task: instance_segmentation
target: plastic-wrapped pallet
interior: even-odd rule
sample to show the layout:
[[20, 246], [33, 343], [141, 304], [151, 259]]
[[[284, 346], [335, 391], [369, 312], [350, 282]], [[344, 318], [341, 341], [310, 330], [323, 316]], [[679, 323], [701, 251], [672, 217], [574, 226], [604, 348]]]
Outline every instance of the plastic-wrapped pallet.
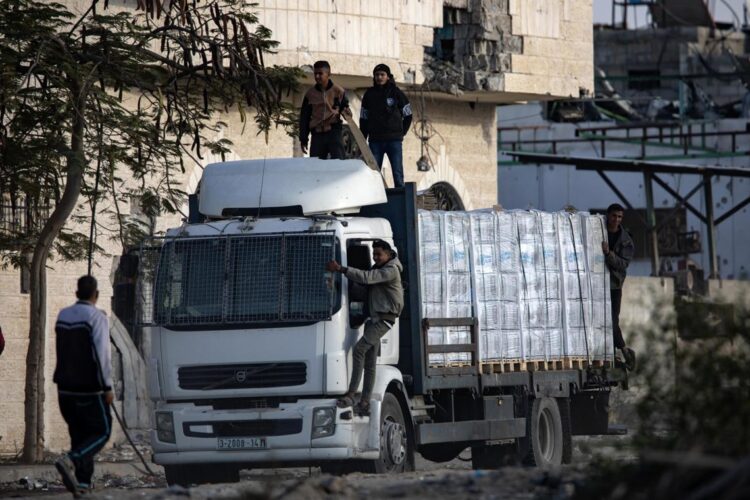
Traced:
[[[426, 211], [419, 211], [418, 222], [420, 242], [421, 285], [422, 293], [422, 316], [426, 318], [435, 318], [446, 317], [445, 303], [447, 299], [446, 281], [445, 276], [443, 226], [440, 212]], [[428, 343], [434, 345], [445, 343], [446, 335], [445, 328], [431, 328], [428, 332]], [[445, 354], [430, 354], [429, 363], [435, 365], [445, 365]]]
[[[471, 273], [472, 267], [470, 249], [471, 236], [468, 212], [444, 212], [440, 215], [443, 219], [445, 240], [447, 281], [448, 285], [447, 310], [446, 318], [473, 317], [472, 296], [472, 280]], [[448, 327], [446, 334], [446, 344], [467, 344], [471, 342], [471, 336], [468, 327]], [[470, 362], [472, 356], [468, 353], [449, 353], [446, 360], [450, 363], [457, 363]]]
[[521, 336], [521, 309], [520, 304], [522, 293], [520, 255], [520, 249], [516, 219], [510, 211], [495, 212], [497, 230], [496, 237], [496, 244], [499, 250], [500, 294], [499, 317], [499, 343], [496, 347], [500, 360], [522, 359], [523, 354], [523, 346]]
[[590, 284], [586, 274], [585, 253], [580, 216], [563, 212], [556, 213], [562, 268], [563, 336], [563, 354], [568, 357], [589, 358], [590, 344], [591, 311]]
[[561, 277], [562, 267], [558, 239], [558, 229], [555, 214], [544, 212], [535, 212], [539, 220], [539, 227], [541, 232], [542, 248], [542, 257], [541, 268], [543, 272], [545, 295], [545, 327], [546, 349], [547, 359], [559, 359], [564, 356], [563, 345], [562, 300], [562, 284]]
[[610, 277], [601, 248], [601, 244], [607, 238], [605, 217], [599, 215], [594, 215], [586, 213], [580, 213], [583, 223], [584, 236], [586, 253], [586, 269], [591, 291], [592, 322], [591, 326], [592, 330], [593, 344], [591, 352], [592, 359], [601, 360], [612, 359], [614, 355], [612, 332], [610, 283]]
[[479, 356], [482, 361], [499, 360], [501, 355], [500, 311], [500, 249], [497, 243], [497, 228], [495, 212], [490, 210], [469, 212], [471, 233], [470, 239], [472, 260], [472, 287], [474, 291], [474, 308], [479, 324], [480, 335], [479, 342]]
[[521, 211], [515, 211], [514, 215], [517, 221], [520, 250], [521, 273], [522, 279], [522, 292], [521, 334], [523, 349], [522, 358], [528, 360], [543, 360], [546, 356], [546, 295], [544, 273], [542, 266], [543, 256], [540, 221], [535, 212]]
[[[477, 317], [479, 322], [479, 353], [481, 361], [552, 360], [565, 356], [594, 359], [607, 359], [611, 352], [611, 320], [608, 273], [601, 254], [604, 227], [600, 218], [586, 214], [483, 210], [471, 212], [455, 212], [419, 211], [421, 278], [423, 294], [422, 312], [424, 317]], [[470, 342], [469, 328], [430, 328], [428, 344], [461, 344]], [[430, 364], [465, 363], [471, 361], [469, 353], [430, 354]]]

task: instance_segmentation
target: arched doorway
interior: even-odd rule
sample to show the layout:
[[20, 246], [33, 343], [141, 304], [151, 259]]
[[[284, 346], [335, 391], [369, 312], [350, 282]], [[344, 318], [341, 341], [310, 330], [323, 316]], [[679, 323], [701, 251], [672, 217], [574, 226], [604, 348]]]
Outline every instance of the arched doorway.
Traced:
[[417, 197], [417, 204], [418, 208], [428, 210], [461, 211], [466, 209], [460, 196], [454, 187], [446, 182], [437, 182], [431, 186], [426, 190], [420, 192]]

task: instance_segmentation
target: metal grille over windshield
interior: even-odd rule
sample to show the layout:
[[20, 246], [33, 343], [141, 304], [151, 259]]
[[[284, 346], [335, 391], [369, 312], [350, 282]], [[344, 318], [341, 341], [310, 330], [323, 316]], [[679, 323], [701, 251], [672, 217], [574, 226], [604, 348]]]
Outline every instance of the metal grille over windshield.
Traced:
[[[153, 304], [141, 304], [143, 323], [177, 327], [208, 325], [233, 325], [276, 322], [297, 322], [320, 321], [330, 319], [340, 287], [333, 286], [330, 274], [325, 271], [325, 263], [335, 258], [336, 240], [333, 232], [319, 232], [188, 238], [164, 238], [159, 259], [151, 259], [157, 266], [153, 274], [155, 281], [151, 294], [141, 293], [141, 300], [153, 299]], [[151, 288], [141, 286], [143, 292]]]

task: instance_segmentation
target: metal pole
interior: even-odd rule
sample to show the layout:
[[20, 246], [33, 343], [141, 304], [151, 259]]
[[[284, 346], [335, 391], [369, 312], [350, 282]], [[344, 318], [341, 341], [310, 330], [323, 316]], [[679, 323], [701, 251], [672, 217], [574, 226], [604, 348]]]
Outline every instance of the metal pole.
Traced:
[[644, 184], [647, 209], [647, 218], [649, 241], [649, 246], [651, 258], [651, 265], [652, 269], [651, 276], [658, 276], [659, 268], [659, 260], [658, 239], [654, 206], [652, 174], [650, 171], [644, 171]]
[[709, 278], [718, 279], [718, 262], [716, 250], [716, 232], [714, 215], [711, 176], [709, 173], [704, 176], [704, 189], [706, 217], [707, 233], [709, 256], [709, 265], [710, 271]]

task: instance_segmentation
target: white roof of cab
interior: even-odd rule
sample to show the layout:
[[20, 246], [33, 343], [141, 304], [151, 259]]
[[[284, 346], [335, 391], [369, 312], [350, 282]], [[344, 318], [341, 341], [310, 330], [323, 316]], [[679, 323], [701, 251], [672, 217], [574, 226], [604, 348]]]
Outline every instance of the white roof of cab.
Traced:
[[243, 160], [210, 164], [205, 167], [199, 189], [199, 210], [203, 215], [214, 218], [237, 215], [237, 209], [271, 208], [301, 206], [303, 214], [348, 213], [357, 213], [362, 206], [385, 203], [387, 199], [381, 175], [371, 169], [361, 160], [322, 160], [315, 158], [282, 158], [261, 160]]

